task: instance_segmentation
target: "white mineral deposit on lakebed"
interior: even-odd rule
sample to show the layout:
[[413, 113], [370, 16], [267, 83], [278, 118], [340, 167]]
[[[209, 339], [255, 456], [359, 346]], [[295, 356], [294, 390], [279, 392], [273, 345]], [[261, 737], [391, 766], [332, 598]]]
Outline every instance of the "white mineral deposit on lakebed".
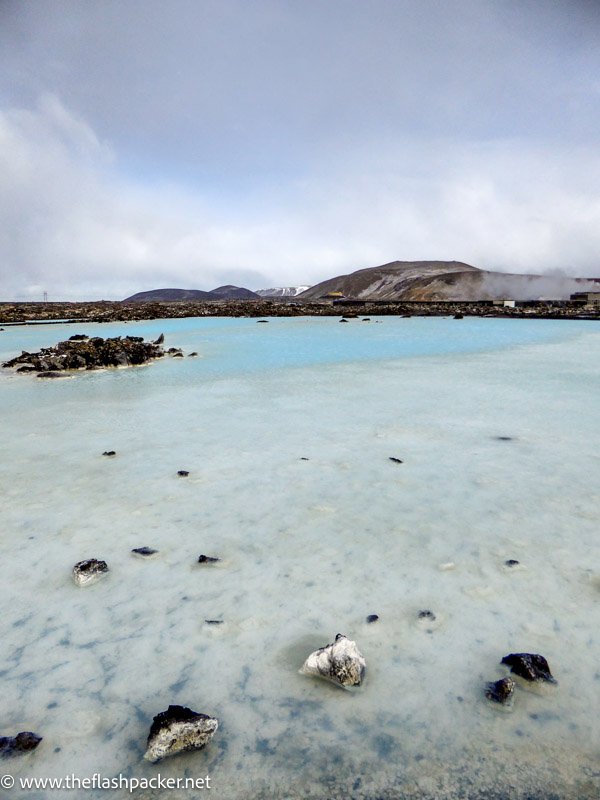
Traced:
[[[10, 328], [0, 334], [2, 359], [78, 334], [166, 336], [165, 344], [199, 352], [199, 359], [169, 359], [138, 368], [92, 372], [50, 382], [5, 372], [0, 375], [2, 526], [1, 544], [3, 736], [30, 729], [44, 737], [37, 751], [2, 763], [15, 778], [75, 775], [210, 777], [214, 798], [436, 798], [477, 797], [596, 798], [600, 787], [598, 701], [600, 686], [600, 568], [597, 543], [600, 473], [599, 374], [600, 334], [593, 322], [384, 318], [380, 320], [272, 319], [267, 326], [248, 319], [188, 319], [126, 324]], [[152, 765], [142, 759], [152, 717], [176, 703], [219, 718], [219, 729], [206, 749]], [[486, 682], [501, 677], [500, 658], [511, 652], [543, 653], [559, 684], [545, 695], [518, 690], [512, 713], [501, 713], [482, 697]], [[356, 641], [368, 664], [364, 685], [351, 692], [298, 673], [307, 655], [340, 632]], [[76, 587], [69, 574], [75, 562], [94, 557], [107, 561], [111, 571], [94, 586]], [[143, 545], [160, 551], [149, 561], [130, 554]], [[215, 565], [196, 564], [201, 552], [223, 559]], [[421, 610], [435, 612], [432, 625], [417, 618]], [[137, 797], [162, 797], [150, 789]]]

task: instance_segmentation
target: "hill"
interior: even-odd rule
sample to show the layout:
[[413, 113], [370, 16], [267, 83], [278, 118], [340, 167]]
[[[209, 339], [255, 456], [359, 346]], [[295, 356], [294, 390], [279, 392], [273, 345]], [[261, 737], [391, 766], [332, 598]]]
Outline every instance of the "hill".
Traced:
[[513, 274], [482, 270], [462, 262], [450, 261], [426, 261], [406, 262], [396, 261], [376, 267], [368, 268], [326, 280], [312, 287], [300, 295], [301, 299], [315, 299], [335, 295], [355, 299], [433, 301], [440, 300], [469, 301], [504, 299], [527, 300], [550, 299], [568, 299], [571, 293], [597, 287], [590, 279], [553, 275]]
[[260, 299], [257, 294], [247, 289], [230, 285], [225, 285], [208, 292], [200, 290], [191, 290], [171, 288], [158, 289], [137, 293], [125, 299], [123, 302], [156, 302], [179, 301], [209, 301], [235, 299]]

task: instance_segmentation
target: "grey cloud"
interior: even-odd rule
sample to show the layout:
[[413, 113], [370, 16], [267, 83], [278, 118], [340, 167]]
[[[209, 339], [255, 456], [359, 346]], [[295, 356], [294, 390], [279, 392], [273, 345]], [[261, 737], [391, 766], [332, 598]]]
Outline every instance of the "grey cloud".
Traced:
[[482, 2], [478, 0], [357, 2], [193, 0], [85, 3], [70, 1], [3, 0], [0, 9], [0, 293], [5, 297], [46, 289], [52, 296], [119, 296], [165, 284], [204, 288], [231, 282], [258, 286], [312, 283], [334, 274], [395, 259], [445, 258], [463, 260], [484, 268], [523, 272], [561, 269], [569, 274], [598, 275], [600, 244], [599, 158], [597, 154], [600, 7], [596, 3]]

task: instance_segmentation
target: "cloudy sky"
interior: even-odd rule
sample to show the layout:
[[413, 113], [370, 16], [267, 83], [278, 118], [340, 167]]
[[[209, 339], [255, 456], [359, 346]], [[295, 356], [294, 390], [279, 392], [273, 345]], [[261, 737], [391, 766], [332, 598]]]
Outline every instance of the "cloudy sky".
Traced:
[[488, 269], [600, 276], [600, 2], [593, 0], [227, 0], [0, 0], [0, 299], [56, 299], [121, 298], [134, 292], [164, 286], [209, 289], [228, 282], [253, 288], [314, 283], [337, 274], [394, 260], [455, 259]]

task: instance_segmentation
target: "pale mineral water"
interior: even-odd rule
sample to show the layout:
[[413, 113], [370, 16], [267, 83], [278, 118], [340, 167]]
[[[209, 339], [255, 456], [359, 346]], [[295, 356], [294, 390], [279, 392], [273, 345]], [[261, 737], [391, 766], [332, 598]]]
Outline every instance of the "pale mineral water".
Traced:
[[[210, 778], [210, 790], [174, 789], [173, 797], [231, 800], [259, 798], [597, 798], [600, 790], [600, 567], [598, 541], [600, 514], [600, 330], [594, 322], [386, 317], [340, 324], [337, 318], [205, 319], [6, 328], [0, 335], [2, 359], [53, 344], [74, 334], [165, 336], [165, 346], [198, 352], [198, 358], [164, 359], [142, 367], [86, 372], [50, 382], [4, 370], [0, 375], [2, 517], [0, 547], [2, 736], [29, 729], [44, 737], [36, 751], [0, 763], [16, 782], [8, 797], [126, 797], [128, 791], [19, 789], [19, 779], [51, 777]], [[142, 759], [152, 718], [173, 703], [219, 718], [219, 729], [208, 747], [152, 765]], [[511, 651], [545, 655], [559, 685], [540, 694], [517, 688], [513, 709], [505, 714], [484, 698], [485, 684], [504, 675], [499, 661]], [[364, 685], [352, 692], [298, 673], [309, 652], [332, 641], [338, 632], [355, 640], [368, 665]], [[77, 587], [71, 579], [72, 565], [86, 558], [105, 559], [111, 571], [93, 586]], [[165, 789], [137, 789], [137, 798], [169, 797]], [[160, 551], [149, 561], [130, 554], [144, 545]], [[198, 564], [200, 553], [222, 559], [215, 564]]]

